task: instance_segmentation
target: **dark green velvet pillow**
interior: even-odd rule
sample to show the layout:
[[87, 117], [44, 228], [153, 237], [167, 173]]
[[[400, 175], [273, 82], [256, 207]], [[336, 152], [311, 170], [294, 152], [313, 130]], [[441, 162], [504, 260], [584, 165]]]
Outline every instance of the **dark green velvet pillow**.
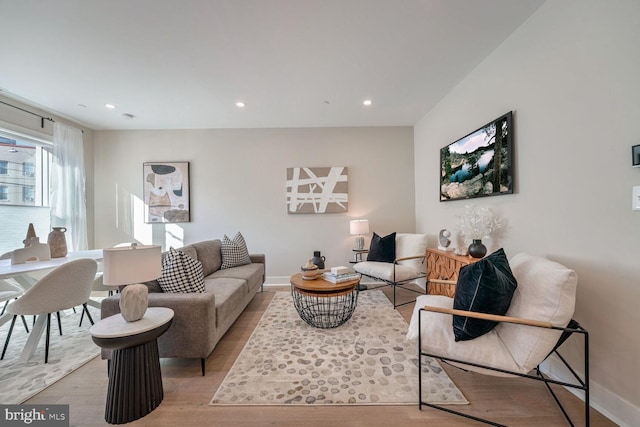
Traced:
[[367, 261], [373, 261], [393, 263], [395, 261], [396, 253], [396, 233], [394, 232], [384, 237], [381, 237], [374, 232], [367, 257]]
[[[462, 310], [500, 315], [504, 315], [508, 311], [517, 283], [510, 268], [507, 257], [502, 248], [477, 262], [464, 266], [460, 270], [455, 292], [453, 308]], [[456, 341], [472, 340], [490, 331], [496, 326], [497, 322], [460, 316], [453, 316], [453, 329]]]

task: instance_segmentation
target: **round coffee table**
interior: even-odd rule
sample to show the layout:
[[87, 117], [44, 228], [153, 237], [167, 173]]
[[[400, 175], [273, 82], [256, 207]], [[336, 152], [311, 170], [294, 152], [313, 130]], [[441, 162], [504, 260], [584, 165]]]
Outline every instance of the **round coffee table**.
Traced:
[[358, 294], [357, 287], [360, 280], [356, 279], [336, 284], [320, 278], [313, 280], [306, 280], [302, 278], [302, 274], [298, 273], [290, 277], [292, 296], [295, 308], [302, 319], [311, 326], [319, 328], [335, 328], [347, 322], [351, 317], [356, 307]]

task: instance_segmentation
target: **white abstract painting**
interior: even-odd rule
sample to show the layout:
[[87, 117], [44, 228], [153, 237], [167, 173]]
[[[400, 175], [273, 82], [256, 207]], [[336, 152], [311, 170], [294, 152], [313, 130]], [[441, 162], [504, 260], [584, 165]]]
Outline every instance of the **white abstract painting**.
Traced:
[[348, 182], [347, 167], [298, 167], [296, 168], [287, 168], [286, 192], [287, 196], [287, 210], [289, 214], [326, 213], [335, 213], [348, 212]]

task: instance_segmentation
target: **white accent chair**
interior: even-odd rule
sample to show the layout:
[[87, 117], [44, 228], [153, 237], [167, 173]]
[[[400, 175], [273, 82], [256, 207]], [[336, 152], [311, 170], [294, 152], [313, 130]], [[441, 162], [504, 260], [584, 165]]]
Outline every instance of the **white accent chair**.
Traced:
[[[589, 424], [588, 332], [572, 319], [574, 311], [577, 276], [575, 272], [560, 264], [543, 258], [521, 253], [514, 256], [509, 263], [518, 284], [506, 315], [502, 316], [453, 309], [453, 298], [437, 295], [425, 295], [417, 298], [406, 339], [418, 341], [421, 365], [423, 356], [433, 357], [465, 370], [496, 376], [518, 376], [544, 382], [572, 426], [573, 424], [549, 384], [558, 384], [584, 391], [585, 397], [585, 411], [586, 425]], [[499, 322], [493, 330], [472, 340], [455, 342], [452, 324], [453, 315]], [[584, 343], [584, 366], [580, 376], [556, 350], [572, 334], [583, 337]], [[554, 381], [541, 373], [540, 364], [553, 353], [568, 368], [567, 375], [572, 376], [573, 383]], [[480, 418], [419, 400], [420, 409], [425, 405], [489, 424], [500, 425]], [[456, 283], [449, 281], [434, 280], [440, 283]]]
[[404, 287], [411, 284], [416, 284], [421, 287], [424, 286], [424, 293], [426, 293], [425, 268], [425, 262], [427, 242], [427, 234], [397, 233], [395, 241], [396, 245], [396, 257], [393, 263], [373, 261], [366, 261], [360, 262], [354, 265], [354, 270], [362, 275], [386, 283], [382, 286], [393, 286], [393, 302], [394, 308], [415, 302], [413, 299], [399, 304], [396, 303], [396, 287], [401, 287], [407, 290], [418, 293], [423, 293], [410, 288]]
[[77, 259], [66, 263], [49, 272], [19, 298], [7, 306], [7, 312], [14, 315], [8, 333], [0, 360], [4, 358], [16, 320], [18, 315], [32, 315], [37, 316], [35, 324], [28, 338], [19, 361], [24, 362], [31, 357], [42, 335], [45, 322], [47, 331], [45, 349], [45, 364], [48, 360], [51, 314], [67, 309], [82, 305], [85, 312], [91, 320], [86, 304], [91, 292], [91, 287], [97, 271], [97, 262], [92, 259]]

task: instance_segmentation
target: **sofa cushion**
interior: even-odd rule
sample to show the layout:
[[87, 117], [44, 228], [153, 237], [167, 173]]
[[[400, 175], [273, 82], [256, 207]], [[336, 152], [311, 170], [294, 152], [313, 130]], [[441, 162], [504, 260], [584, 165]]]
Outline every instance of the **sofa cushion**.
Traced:
[[367, 258], [367, 261], [372, 261], [394, 263], [396, 256], [396, 233], [394, 232], [386, 236], [382, 237], [374, 232], [371, 242]]
[[212, 292], [215, 296], [216, 318], [216, 327], [220, 327], [221, 323], [229, 321], [231, 319], [235, 320], [233, 314], [237, 311], [239, 307], [243, 307], [243, 301], [245, 300], [247, 293], [246, 291], [247, 285], [245, 280], [232, 278], [207, 278], [205, 281], [207, 292]]
[[259, 286], [262, 284], [264, 275], [264, 264], [253, 263], [231, 268], [218, 270], [207, 278], [233, 278], [246, 280], [247, 283], [246, 292], [250, 292], [253, 287]]
[[220, 269], [222, 261], [221, 254], [221, 241], [216, 239], [217, 240], [204, 241], [192, 244], [191, 246], [195, 248], [197, 253], [197, 259], [203, 264], [203, 272], [205, 277]]
[[178, 251], [171, 247], [169, 253], [162, 259], [162, 276], [157, 280], [164, 292], [182, 293], [199, 292], [205, 292], [203, 270], [201, 262], [194, 259], [184, 252]]
[[221, 270], [222, 269], [230, 268], [243, 265], [250, 264], [251, 262], [245, 240], [240, 232], [237, 232], [233, 240], [229, 239], [227, 235], [225, 234], [221, 244], [222, 262]]
[[[503, 249], [500, 249], [477, 262], [464, 266], [460, 269], [453, 304], [454, 309], [500, 315], [504, 315], [508, 311], [517, 283], [509, 266], [508, 260]], [[496, 326], [497, 322], [460, 316], [453, 316], [453, 329], [456, 341], [472, 340], [490, 331]]]

